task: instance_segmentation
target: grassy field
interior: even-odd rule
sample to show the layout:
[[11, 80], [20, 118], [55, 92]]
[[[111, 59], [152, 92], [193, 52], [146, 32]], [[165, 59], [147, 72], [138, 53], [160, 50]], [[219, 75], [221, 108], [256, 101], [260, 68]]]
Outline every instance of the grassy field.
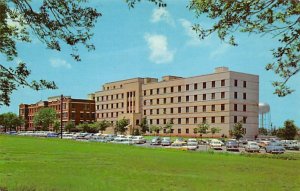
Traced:
[[0, 140], [0, 190], [79, 190], [109, 190], [137, 190], [141, 191], [148, 190], [153, 191], [178, 190], [182, 191], [187, 190], [276, 190], [300, 190], [300, 160], [289, 160], [249, 157], [231, 154], [226, 154], [191, 152], [166, 149], [156, 149], [137, 147], [133, 146], [69, 141], [65, 140], [6, 136], [1, 135]]

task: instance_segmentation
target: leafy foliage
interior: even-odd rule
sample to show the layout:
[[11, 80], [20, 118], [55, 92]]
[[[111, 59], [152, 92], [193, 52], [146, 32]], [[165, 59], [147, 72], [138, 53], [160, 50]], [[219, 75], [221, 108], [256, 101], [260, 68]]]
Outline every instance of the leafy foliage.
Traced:
[[279, 129], [278, 128], [277, 135], [278, 137], [288, 140], [293, 140], [297, 134], [297, 129], [296, 125], [295, 125], [293, 120], [286, 120], [284, 123], [284, 127]]
[[116, 123], [115, 128], [115, 132], [118, 132], [122, 134], [126, 131], [126, 127], [130, 124], [129, 123], [128, 119], [123, 118], [123, 119], [118, 120]]
[[9, 131], [13, 130], [17, 130], [17, 127], [21, 126], [25, 121], [17, 115], [15, 113], [9, 112], [7, 113], [0, 114], [0, 126], [3, 126], [4, 130], [4, 131], [11, 130]]
[[144, 117], [141, 122], [140, 127], [141, 127], [141, 131], [143, 134], [147, 132], [148, 130], [149, 132], [149, 126], [147, 120], [147, 119], [148, 118]]
[[262, 135], [268, 135], [268, 130], [267, 129], [262, 127], [263, 128], [259, 128], [259, 134]]
[[165, 129], [166, 129], [166, 133], [171, 135], [173, 124], [173, 120], [171, 120], [162, 128]]
[[296, 0], [285, 1], [281, 0], [276, 1], [272, 0], [235, 1], [219, 0], [211, 1], [209, 0], [190, 0], [189, 9], [195, 13], [196, 17], [205, 16], [212, 20], [213, 23], [211, 28], [204, 28], [199, 24], [195, 24], [193, 28], [202, 40], [203, 39], [216, 32], [220, 39], [234, 46], [238, 45], [235, 39], [235, 34], [239, 32], [251, 34], [270, 35], [274, 38], [278, 39], [280, 46], [272, 50], [274, 61], [266, 65], [266, 70], [273, 70], [276, 74], [280, 76], [282, 80], [272, 82], [275, 89], [274, 93], [281, 97], [294, 92], [286, 84], [290, 78], [300, 71], [300, 54], [300, 41], [299, 37], [300, 33], [300, 3]]
[[61, 126], [61, 125], [60, 121], [56, 120], [55, 120], [52, 126], [53, 130], [56, 132], [58, 132]]
[[[93, 34], [91, 30], [93, 28], [97, 18], [102, 15], [93, 8], [85, 6], [86, 0], [79, 0], [75, 1], [71, 0], [66, 0], [62, 1], [58, 0], [44, 0], [39, 7], [35, 4], [33, 7], [33, 2], [28, 0], [16, 0], [12, 1], [4, 0], [0, 0], [0, 53], [6, 57], [9, 64], [12, 65], [12, 61], [18, 57], [17, 42], [25, 42], [30, 43], [32, 35], [36, 37], [50, 49], [61, 51], [61, 44], [66, 44], [73, 48], [71, 56], [76, 60], [81, 61], [78, 52], [78, 46], [81, 44], [89, 50], [93, 50], [96, 48], [89, 41]], [[0, 105], [9, 105], [11, 93], [20, 86], [29, 87], [35, 90], [50, 89], [56, 89], [57, 87], [55, 83], [44, 80], [39, 80], [27, 81], [31, 73], [24, 62], [19, 62], [17, 67], [10, 66], [10, 67], [0, 64]]]
[[50, 126], [55, 122], [56, 118], [56, 111], [52, 108], [44, 108], [35, 113], [33, 120], [34, 125], [36, 129], [47, 130], [49, 130], [49, 126]]
[[99, 131], [101, 131], [102, 134], [103, 132], [104, 131], [109, 127], [111, 126], [111, 123], [105, 120], [97, 122], [95, 122], [95, 124], [96, 128], [97, 127]]
[[232, 130], [230, 130], [230, 134], [236, 138], [238, 140], [243, 137], [243, 136], [245, 133], [243, 126], [243, 125], [242, 121], [235, 123]]
[[222, 130], [220, 128], [216, 127], [212, 127], [211, 130], [212, 136], [214, 136], [214, 134], [218, 133]]
[[74, 122], [70, 121], [68, 121], [65, 125], [64, 129], [69, 132], [73, 129], [75, 128], [75, 126]]
[[162, 127], [155, 125], [151, 125], [150, 128], [150, 132], [154, 132], [155, 135], [157, 135], [157, 134], [162, 128]]
[[210, 124], [204, 123], [200, 124], [198, 126], [198, 132], [200, 135], [201, 138], [202, 136], [203, 135], [208, 133], [209, 125]]

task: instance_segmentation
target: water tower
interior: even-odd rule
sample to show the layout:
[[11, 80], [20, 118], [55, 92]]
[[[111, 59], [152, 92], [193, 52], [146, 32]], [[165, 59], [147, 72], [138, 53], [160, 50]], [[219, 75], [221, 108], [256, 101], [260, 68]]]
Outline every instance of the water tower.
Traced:
[[271, 120], [270, 105], [267, 103], [259, 103], [259, 128], [263, 128], [270, 129], [271, 127]]

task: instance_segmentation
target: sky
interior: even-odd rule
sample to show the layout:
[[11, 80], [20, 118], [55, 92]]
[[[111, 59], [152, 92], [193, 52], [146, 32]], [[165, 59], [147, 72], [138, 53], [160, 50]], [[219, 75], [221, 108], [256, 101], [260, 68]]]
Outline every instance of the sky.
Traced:
[[[167, 8], [159, 8], [149, 2], [143, 1], [133, 9], [129, 9], [125, 1], [113, 0], [104, 0], [100, 1], [93, 1], [91, 5], [104, 15], [99, 18], [93, 31], [94, 33], [92, 43], [96, 46], [96, 50], [89, 52], [84, 49], [80, 49], [81, 62], [75, 62], [70, 55], [71, 51], [70, 47], [64, 46], [61, 52], [50, 50], [43, 44], [33, 37], [33, 43], [19, 43], [17, 47], [19, 55], [16, 61], [25, 61], [32, 72], [30, 79], [45, 79], [50, 81], [54, 80], [60, 89], [54, 90], [45, 90], [37, 92], [28, 88], [20, 88], [12, 93], [10, 107], [0, 106], [0, 113], [11, 111], [17, 113], [19, 104], [24, 103], [35, 103], [41, 100], [47, 100], [48, 97], [62, 94], [71, 96], [75, 98], [87, 98], [87, 94], [99, 91], [104, 83], [136, 77], [151, 77], [160, 78], [165, 75], [173, 75], [187, 77], [213, 73], [215, 67], [225, 66], [234, 71], [260, 75], [259, 101], [270, 103], [271, 111], [271, 117], [273, 125], [279, 127], [288, 119], [292, 119], [300, 127], [300, 75], [295, 76], [287, 84], [297, 91], [281, 99], [273, 94], [274, 89], [271, 83], [278, 78], [273, 72], [265, 70], [265, 65], [272, 61], [271, 49], [279, 45], [277, 40], [269, 36], [252, 35], [237, 33], [236, 38], [238, 46], [233, 47], [221, 41], [214, 35], [200, 41], [191, 27], [195, 22], [205, 26], [210, 26], [212, 21], [204, 17], [196, 18], [194, 14], [186, 8], [188, 1], [167, 1]], [[0, 59], [3, 63], [3, 58]]]

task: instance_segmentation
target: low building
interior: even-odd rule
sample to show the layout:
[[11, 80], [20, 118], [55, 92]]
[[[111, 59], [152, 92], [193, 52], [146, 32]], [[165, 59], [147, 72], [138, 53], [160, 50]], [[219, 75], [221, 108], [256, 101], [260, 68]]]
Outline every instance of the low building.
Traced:
[[[206, 123], [213, 127], [217, 127], [222, 130], [214, 136], [230, 136], [230, 131], [235, 123], [242, 121], [245, 133], [245, 137], [253, 137], [258, 135], [258, 113], [259, 91], [259, 77], [256, 75], [230, 71], [225, 67], [219, 67], [211, 74], [197, 76], [185, 78], [176, 76], [164, 76], [161, 81], [155, 78], [137, 78], [107, 83], [103, 85], [102, 90], [95, 93], [96, 111], [96, 117], [97, 121], [108, 120], [114, 125], [117, 120], [124, 118], [129, 119], [128, 133], [131, 133], [133, 129], [139, 128], [139, 124], [144, 116], [147, 120], [149, 125], [154, 125], [161, 126], [160, 134], [164, 134], [166, 130], [162, 129], [166, 124], [173, 121], [172, 135], [194, 136], [194, 130], [200, 123]], [[113, 127], [110, 127], [107, 132], [113, 132]]]
[[90, 123], [95, 121], [95, 100], [91, 99], [75, 99], [68, 96], [64, 96], [62, 100], [63, 105], [62, 110], [61, 114], [61, 98], [59, 95], [54, 97], [49, 97], [47, 101], [40, 101], [34, 104], [19, 104], [19, 115], [26, 121], [24, 125], [21, 129], [24, 130], [35, 130], [33, 122], [34, 115], [42, 108], [52, 108], [56, 111], [57, 115], [57, 119], [59, 120], [62, 113], [63, 119], [63, 127], [67, 122], [72, 121], [77, 125], [85, 122]]

